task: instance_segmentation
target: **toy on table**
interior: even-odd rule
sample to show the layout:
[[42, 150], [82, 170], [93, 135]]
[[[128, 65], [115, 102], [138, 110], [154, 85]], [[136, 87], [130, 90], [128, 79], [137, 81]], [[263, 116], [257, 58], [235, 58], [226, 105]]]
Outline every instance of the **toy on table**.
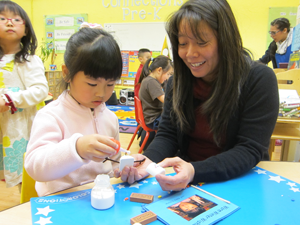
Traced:
[[130, 197], [130, 201], [137, 202], [145, 203], [149, 203], [153, 202], [153, 200], [154, 196], [152, 195], [137, 193], [132, 193]]
[[155, 177], [158, 174], [165, 174], [165, 169], [157, 164], [155, 163], [151, 163], [147, 166], [146, 170], [148, 173]]
[[133, 166], [134, 162], [134, 158], [131, 156], [125, 155], [121, 157], [120, 160], [119, 171], [122, 171], [125, 166]]
[[102, 210], [107, 209], [113, 206], [115, 202], [115, 191], [110, 182], [110, 177], [106, 174], [102, 174], [97, 176], [94, 182], [95, 182], [95, 186], [93, 188], [91, 192], [91, 204], [95, 209], [99, 209]]
[[148, 211], [146, 212], [141, 214], [137, 216], [130, 219], [130, 221], [131, 225], [136, 224], [134, 223], [139, 223], [143, 225], [150, 223], [156, 220], [157, 220], [157, 218], [156, 213], [155, 215], [152, 211]]

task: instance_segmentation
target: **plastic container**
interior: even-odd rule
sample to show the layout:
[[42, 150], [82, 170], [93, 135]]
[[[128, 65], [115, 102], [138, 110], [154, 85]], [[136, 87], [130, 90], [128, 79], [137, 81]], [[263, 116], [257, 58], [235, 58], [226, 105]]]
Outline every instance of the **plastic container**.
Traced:
[[115, 191], [111, 184], [110, 183], [110, 178], [107, 174], [101, 174], [96, 177], [95, 181], [95, 185], [93, 188], [91, 192], [91, 204], [95, 209], [104, 210], [109, 208], [113, 206], [115, 202]]

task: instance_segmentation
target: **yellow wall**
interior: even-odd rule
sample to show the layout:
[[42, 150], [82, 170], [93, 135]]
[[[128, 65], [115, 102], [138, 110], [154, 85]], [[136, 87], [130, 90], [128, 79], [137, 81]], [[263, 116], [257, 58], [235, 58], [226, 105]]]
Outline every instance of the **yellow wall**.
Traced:
[[[43, 15], [64, 14], [88, 13], [89, 22], [102, 24], [106, 23], [155, 22], [161, 22], [165, 21], [168, 15], [175, 10], [178, 9], [184, 0], [84, 0], [86, 1], [78, 0], [15, 0], [15, 2], [22, 6], [27, 12], [31, 19], [38, 38], [39, 42], [44, 38], [44, 22]], [[269, 29], [268, 18], [269, 7], [297, 7], [299, 4], [299, 0], [238, 0], [228, 0], [235, 14], [245, 47], [252, 51], [256, 60], [263, 55], [266, 49], [267, 44], [266, 35]], [[56, 61], [59, 69], [63, 61], [61, 54]], [[140, 6], [131, 6], [133, 3], [140, 4]], [[151, 5], [151, 3], [158, 3], [157, 5]], [[166, 5], [164, 6], [160, 5], [159, 2]], [[146, 7], [142, 3], [148, 4]], [[153, 15], [156, 11], [156, 16]]]

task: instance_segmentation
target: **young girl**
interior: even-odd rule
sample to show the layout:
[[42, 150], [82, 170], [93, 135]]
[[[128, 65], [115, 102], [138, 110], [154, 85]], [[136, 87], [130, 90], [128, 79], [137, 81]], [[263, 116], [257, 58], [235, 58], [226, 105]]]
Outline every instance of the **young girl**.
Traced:
[[157, 130], [163, 107], [164, 99], [165, 95], [164, 91], [162, 87], [162, 83], [170, 77], [173, 72], [173, 65], [171, 60], [167, 56], [160, 55], [154, 59], [152, 58], [148, 59], [145, 64], [143, 68], [142, 73], [138, 82], [142, 84], [141, 85], [139, 93], [139, 97], [142, 103], [143, 112], [146, 125], [152, 129]]
[[34, 55], [37, 43], [36, 37], [29, 18], [26, 13], [20, 6], [13, 2], [9, 1], [1, 1], [0, 4], [0, 92], [0, 149], [0, 178], [5, 179], [7, 188], [19, 184], [22, 180], [23, 157], [29, 138], [32, 122], [37, 110], [37, 105], [47, 97], [48, 91], [48, 86], [44, 71], [44, 65], [38, 56]]
[[39, 196], [45, 195], [88, 182], [93, 181], [98, 174], [104, 174], [113, 175], [113, 169], [119, 165], [110, 161], [103, 162], [106, 157], [110, 157], [115, 160], [119, 160], [120, 154], [116, 154], [117, 145], [110, 138], [119, 139], [119, 128], [117, 116], [106, 108], [105, 102], [109, 99], [113, 92], [116, 80], [120, 79], [122, 71], [122, 60], [119, 46], [110, 34], [101, 29], [83, 28], [71, 36], [67, 44], [64, 56], [63, 77], [62, 86], [65, 90], [56, 101], [50, 103], [38, 112], [34, 121], [25, 159], [25, 168], [30, 176], [36, 181], [36, 189]]

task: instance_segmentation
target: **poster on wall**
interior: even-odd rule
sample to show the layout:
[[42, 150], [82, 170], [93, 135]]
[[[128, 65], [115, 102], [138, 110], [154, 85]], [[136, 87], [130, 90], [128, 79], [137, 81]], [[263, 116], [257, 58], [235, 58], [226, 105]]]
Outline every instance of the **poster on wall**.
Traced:
[[[121, 51], [122, 58], [123, 64], [122, 77], [135, 78], [136, 73], [140, 65], [140, 62], [138, 58], [138, 51]], [[159, 51], [152, 51], [151, 53], [153, 58], [154, 58], [161, 54], [160, 53]]]
[[[267, 28], [269, 32], [270, 28], [270, 25], [272, 21], [278, 18], [282, 18], [283, 17], [288, 19], [291, 25], [291, 27], [295, 27], [297, 18], [297, 7], [270, 7], [269, 10], [268, 26]], [[269, 45], [273, 40], [270, 35], [271, 34], [267, 33], [267, 49]]]
[[66, 14], [62, 15], [46, 15], [44, 16], [45, 28], [45, 39], [47, 44], [47, 48], [50, 49], [56, 48], [55, 49], [57, 53], [64, 53], [66, 46], [66, 44], [71, 35], [78, 31], [81, 24], [88, 21], [88, 15], [86, 14]]
[[300, 24], [298, 24], [294, 29], [293, 34], [292, 47], [292, 51], [299, 51], [300, 49]]

